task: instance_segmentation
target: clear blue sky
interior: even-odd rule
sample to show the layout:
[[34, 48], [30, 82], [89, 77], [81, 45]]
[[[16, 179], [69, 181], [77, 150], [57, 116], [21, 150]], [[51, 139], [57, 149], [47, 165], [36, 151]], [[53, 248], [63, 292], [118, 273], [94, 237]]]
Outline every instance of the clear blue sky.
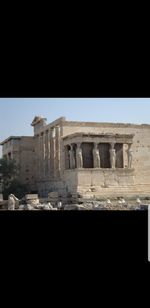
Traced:
[[[11, 135], [32, 135], [33, 131], [31, 125], [30, 125], [35, 115], [40, 115], [47, 118], [47, 123], [54, 121], [57, 117], [65, 116], [67, 120], [85, 121], [108, 122], [138, 123], [140, 124], [145, 123], [150, 124], [150, 98], [87, 98], [18, 98], [0, 98], [0, 142]], [[0, 157], [1, 155], [1, 145], [0, 147]]]

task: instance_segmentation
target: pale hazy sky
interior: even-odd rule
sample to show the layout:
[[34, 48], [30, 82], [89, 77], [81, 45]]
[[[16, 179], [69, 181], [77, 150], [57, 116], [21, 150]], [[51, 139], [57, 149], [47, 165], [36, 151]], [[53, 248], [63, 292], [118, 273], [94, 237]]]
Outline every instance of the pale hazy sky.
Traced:
[[[66, 117], [67, 120], [82, 121], [111, 122], [127, 123], [150, 124], [150, 98], [79, 98], [11, 98], [0, 98], [0, 141], [12, 135], [18, 136], [25, 135], [33, 135], [33, 129], [30, 125], [35, 115], [40, 115], [47, 118], [47, 124], [62, 116]], [[0, 147], [0, 157], [1, 155], [1, 145]]]

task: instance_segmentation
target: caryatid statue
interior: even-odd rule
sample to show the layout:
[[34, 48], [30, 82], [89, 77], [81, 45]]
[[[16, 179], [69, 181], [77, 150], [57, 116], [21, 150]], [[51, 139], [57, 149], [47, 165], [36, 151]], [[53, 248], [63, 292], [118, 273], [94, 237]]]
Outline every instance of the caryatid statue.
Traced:
[[99, 149], [97, 148], [98, 144], [96, 143], [94, 143], [93, 154], [93, 155], [94, 168], [100, 168], [100, 158]]
[[114, 169], [115, 169], [116, 161], [116, 152], [114, 148], [114, 145], [113, 148], [110, 149], [110, 160], [111, 168]]
[[69, 152], [70, 165], [70, 169], [74, 169], [75, 167], [75, 153], [74, 155], [73, 145], [71, 145], [71, 148]]
[[129, 146], [128, 155], [128, 168], [131, 168], [132, 164], [133, 154], [133, 150], [131, 149], [131, 145]]
[[83, 163], [82, 150], [80, 146], [81, 146], [81, 144], [77, 144], [76, 155], [77, 168], [83, 168]]

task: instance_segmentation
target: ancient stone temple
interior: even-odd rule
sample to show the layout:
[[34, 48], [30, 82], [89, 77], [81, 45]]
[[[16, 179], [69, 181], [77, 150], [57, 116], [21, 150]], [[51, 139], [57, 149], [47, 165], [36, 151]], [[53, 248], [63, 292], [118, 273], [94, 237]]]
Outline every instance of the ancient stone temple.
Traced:
[[[30, 137], [30, 146], [20, 163], [28, 165], [30, 160], [30, 177], [35, 179], [34, 187], [41, 197], [47, 197], [49, 192], [57, 192], [62, 196], [68, 194], [85, 194], [90, 191], [96, 196], [106, 197], [119, 196], [150, 195], [150, 125], [144, 124], [140, 125], [130, 124], [85, 122], [68, 121], [62, 117], [49, 124], [46, 123], [46, 119], [41, 117], [36, 116], [31, 124], [34, 129], [34, 136]], [[3, 155], [6, 155], [7, 143], [8, 139], [0, 143], [3, 145]], [[19, 156], [26, 148], [22, 146], [19, 151]]]

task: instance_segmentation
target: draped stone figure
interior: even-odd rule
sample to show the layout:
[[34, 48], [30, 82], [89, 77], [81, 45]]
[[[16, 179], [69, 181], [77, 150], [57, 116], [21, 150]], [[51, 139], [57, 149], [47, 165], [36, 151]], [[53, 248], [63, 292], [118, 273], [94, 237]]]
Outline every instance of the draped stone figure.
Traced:
[[83, 164], [82, 149], [80, 148], [80, 144], [77, 145], [76, 154], [77, 168], [83, 168]]
[[133, 153], [132, 149], [129, 149], [128, 152], [128, 168], [131, 168], [132, 166]]
[[111, 168], [115, 169], [116, 159], [116, 154], [115, 149], [111, 149], [110, 152], [110, 160]]
[[73, 145], [71, 145], [71, 148], [69, 152], [70, 165], [70, 169], [74, 169], [75, 167], [75, 153], [74, 155]]
[[100, 158], [99, 149], [96, 147], [99, 146], [95, 143], [94, 142], [93, 155], [94, 168], [100, 168]]

